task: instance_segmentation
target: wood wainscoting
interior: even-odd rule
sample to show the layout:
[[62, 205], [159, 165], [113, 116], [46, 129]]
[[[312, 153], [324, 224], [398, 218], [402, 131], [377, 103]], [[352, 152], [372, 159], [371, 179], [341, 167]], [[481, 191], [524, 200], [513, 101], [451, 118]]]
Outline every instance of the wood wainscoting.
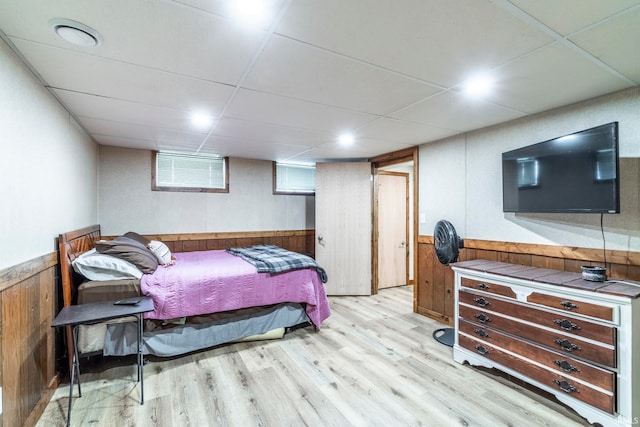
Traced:
[[[199, 233], [144, 235], [151, 240], [158, 240], [164, 242], [172, 252], [186, 252], [206, 250], [218, 250], [233, 247], [240, 247], [261, 244], [273, 244], [289, 250], [315, 257], [315, 230], [278, 230], [276, 231], [232, 232]], [[106, 236], [106, 240], [117, 236]]]
[[[460, 250], [459, 261], [478, 259], [484, 259], [572, 272], [580, 272], [583, 265], [605, 265], [605, 251], [597, 249], [518, 243], [464, 239], [465, 248]], [[418, 236], [418, 260], [415, 311], [453, 327], [454, 319], [454, 273], [450, 267], [440, 264], [436, 257], [433, 242], [433, 236]], [[640, 280], [640, 252], [606, 250], [606, 265], [608, 277], [621, 279]]]
[[0, 271], [0, 361], [0, 382], [2, 389], [2, 411], [0, 421], [0, 426], [34, 426], [57, 387], [55, 331], [50, 325], [57, 311], [56, 284], [58, 280], [57, 266], [58, 262], [57, 251]]

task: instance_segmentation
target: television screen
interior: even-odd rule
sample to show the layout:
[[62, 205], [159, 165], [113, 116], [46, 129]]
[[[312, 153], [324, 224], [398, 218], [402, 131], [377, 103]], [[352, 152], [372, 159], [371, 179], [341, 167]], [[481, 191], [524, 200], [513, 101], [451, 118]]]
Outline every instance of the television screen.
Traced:
[[619, 213], [619, 190], [618, 121], [514, 150], [502, 154], [503, 189], [503, 212], [590, 213]]

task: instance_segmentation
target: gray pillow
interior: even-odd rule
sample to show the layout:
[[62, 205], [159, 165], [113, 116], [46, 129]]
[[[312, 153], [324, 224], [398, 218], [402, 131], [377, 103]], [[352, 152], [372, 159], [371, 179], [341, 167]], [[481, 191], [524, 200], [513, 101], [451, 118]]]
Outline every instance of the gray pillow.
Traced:
[[109, 241], [100, 241], [96, 242], [96, 250], [100, 253], [113, 256], [127, 261], [133, 264], [144, 273], [151, 274], [158, 268], [158, 261], [155, 255], [143, 244], [131, 238], [123, 236], [121, 236]]
[[148, 247], [150, 240], [143, 236], [135, 232], [131, 231], [130, 231], [126, 233], [122, 236], [135, 240], [140, 243], [146, 247]]

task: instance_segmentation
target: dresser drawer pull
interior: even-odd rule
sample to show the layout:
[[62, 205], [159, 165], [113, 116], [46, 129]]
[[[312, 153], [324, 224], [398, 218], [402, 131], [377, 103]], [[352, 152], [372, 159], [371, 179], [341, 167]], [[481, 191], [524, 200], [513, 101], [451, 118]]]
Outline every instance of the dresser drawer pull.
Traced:
[[483, 290], [487, 291], [490, 287], [484, 283], [480, 283], [478, 286], [479, 289]]
[[489, 317], [482, 313], [478, 314], [475, 314], [474, 316], [479, 322], [484, 323], [490, 322], [491, 320]]
[[553, 321], [562, 329], [566, 331], [579, 330], [582, 328], [566, 319], [557, 319]]
[[563, 340], [559, 339], [555, 339], [554, 341], [555, 343], [560, 345], [562, 349], [568, 352], [570, 352], [574, 350], [580, 350], [580, 347], [570, 342], [569, 340], [565, 339]]
[[485, 348], [481, 345], [475, 345], [475, 350], [476, 348], [477, 352], [483, 355], [485, 355], [489, 353], [489, 350]]
[[575, 392], [579, 392], [576, 387], [575, 387], [569, 383], [565, 380], [562, 380], [554, 379], [554, 383], [558, 385], [559, 386], [561, 390], [567, 393]]
[[559, 361], [561, 360], [554, 360], [554, 363], [560, 367], [563, 371], [568, 372], [580, 372], [580, 370], [574, 366], [569, 363], [569, 362], [565, 360]]
[[472, 331], [481, 337], [485, 338], [489, 338], [490, 336], [485, 330], [481, 329], [474, 329], [474, 331]]
[[571, 310], [578, 307], [577, 305], [571, 302], [567, 301], [564, 301], [560, 303], [565, 309], [570, 310]]
[[479, 298], [475, 298], [474, 301], [479, 305], [483, 307], [490, 305], [491, 303], [487, 300], [481, 297]]

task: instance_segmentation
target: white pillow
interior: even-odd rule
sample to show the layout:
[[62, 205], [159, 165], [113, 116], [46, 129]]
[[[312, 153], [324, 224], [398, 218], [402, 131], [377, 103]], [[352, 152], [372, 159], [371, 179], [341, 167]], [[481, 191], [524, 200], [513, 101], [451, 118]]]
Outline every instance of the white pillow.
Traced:
[[172, 264], [172, 255], [170, 250], [167, 245], [162, 242], [153, 240], [149, 243], [148, 247], [158, 260], [159, 264], [164, 265], [162, 266], [167, 266]]
[[98, 253], [95, 248], [82, 254], [71, 263], [75, 271], [90, 280], [102, 281], [109, 280], [132, 279], [130, 278], [140, 279], [143, 274], [135, 265], [125, 260], [109, 255]]

